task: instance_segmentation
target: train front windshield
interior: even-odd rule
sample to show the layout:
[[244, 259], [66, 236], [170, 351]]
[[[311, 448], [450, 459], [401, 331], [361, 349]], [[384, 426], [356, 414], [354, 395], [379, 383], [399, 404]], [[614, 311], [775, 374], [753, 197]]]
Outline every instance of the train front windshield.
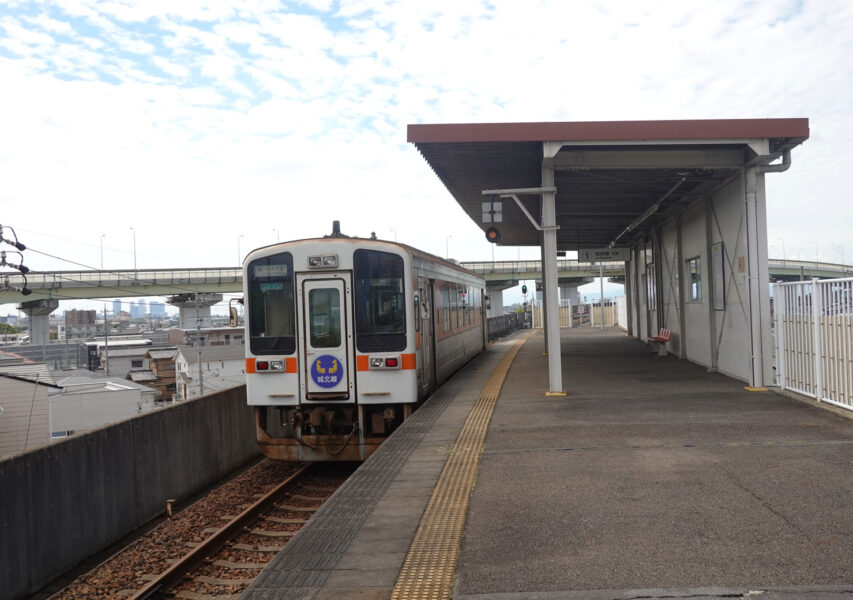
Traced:
[[293, 272], [293, 259], [291, 253], [284, 253], [251, 261], [248, 270], [248, 285], [250, 328], [250, 346], [252, 353], [258, 355], [274, 353], [279, 354], [291, 354], [296, 350]]
[[406, 345], [404, 279], [404, 267], [403, 260], [399, 255], [373, 250], [359, 249], [354, 252], [354, 266], [356, 317], [356, 344], [359, 352], [386, 351], [396, 351], [405, 349]]

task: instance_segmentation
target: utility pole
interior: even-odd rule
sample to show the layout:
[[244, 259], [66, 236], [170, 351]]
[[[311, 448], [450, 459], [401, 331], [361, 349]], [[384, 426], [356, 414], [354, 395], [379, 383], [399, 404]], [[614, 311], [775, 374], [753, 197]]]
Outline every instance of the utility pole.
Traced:
[[109, 376], [109, 364], [108, 341], [108, 326], [107, 317], [106, 306], [104, 306], [104, 335], [105, 365], [105, 371], [107, 376]]
[[198, 375], [199, 379], [199, 396], [203, 395], [204, 391], [203, 384], [202, 352], [201, 345], [201, 337], [200, 333], [202, 320], [199, 313], [199, 299], [198, 292], [195, 293], [196, 309], [197, 331], [196, 341], [198, 354], [199, 371]]

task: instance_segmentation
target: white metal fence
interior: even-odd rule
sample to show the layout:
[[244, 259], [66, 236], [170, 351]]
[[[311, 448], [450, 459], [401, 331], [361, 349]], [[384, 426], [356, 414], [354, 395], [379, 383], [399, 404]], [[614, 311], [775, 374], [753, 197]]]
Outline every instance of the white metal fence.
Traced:
[[781, 387], [853, 410], [853, 277], [844, 279], [816, 280], [776, 284], [774, 291], [774, 305], [777, 351], [777, 382]]

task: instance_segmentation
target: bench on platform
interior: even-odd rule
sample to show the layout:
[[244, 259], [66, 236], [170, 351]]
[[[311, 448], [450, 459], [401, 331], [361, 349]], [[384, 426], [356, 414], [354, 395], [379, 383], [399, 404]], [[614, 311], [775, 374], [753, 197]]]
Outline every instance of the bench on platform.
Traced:
[[668, 354], [666, 347], [666, 343], [670, 341], [672, 331], [671, 333], [671, 329], [661, 328], [658, 335], [654, 337], [650, 337], [649, 340], [650, 341], [658, 344], [657, 354], [660, 356], [667, 356]]

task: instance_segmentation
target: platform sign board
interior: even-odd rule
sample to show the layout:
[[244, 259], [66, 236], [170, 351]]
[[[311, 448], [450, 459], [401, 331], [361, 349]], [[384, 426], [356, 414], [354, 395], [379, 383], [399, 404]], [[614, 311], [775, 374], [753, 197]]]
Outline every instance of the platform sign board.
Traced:
[[498, 201], [490, 202], [482, 202], [482, 223], [498, 223], [502, 222], [502, 202]]
[[600, 249], [582, 249], [578, 250], [578, 261], [600, 262], [613, 261], [627, 261], [630, 257], [630, 252], [628, 248], [604, 248]]

